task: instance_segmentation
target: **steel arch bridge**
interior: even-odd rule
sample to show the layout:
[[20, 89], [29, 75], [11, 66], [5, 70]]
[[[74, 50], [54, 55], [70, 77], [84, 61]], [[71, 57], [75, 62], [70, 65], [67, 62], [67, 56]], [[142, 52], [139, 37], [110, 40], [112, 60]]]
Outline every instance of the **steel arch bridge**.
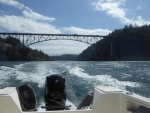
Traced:
[[0, 37], [3, 38], [13, 37], [19, 39], [23, 45], [28, 46], [32, 45], [33, 44], [46, 41], [55, 40], [70, 40], [77, 41], [89, 44], [91, 45], [95, 43], [100, 40], [101, 40], [105, 37], [107, 36], [97, 35], [86, 35], [70, 34], [45, 34], [29, 33], [0, 33]]

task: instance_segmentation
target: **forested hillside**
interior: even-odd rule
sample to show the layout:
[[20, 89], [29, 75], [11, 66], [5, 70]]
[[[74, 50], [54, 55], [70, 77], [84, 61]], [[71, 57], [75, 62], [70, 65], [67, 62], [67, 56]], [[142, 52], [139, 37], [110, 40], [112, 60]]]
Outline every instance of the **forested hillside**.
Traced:
[[52, 60], [50, 56], [49, 56], [43, 52], [35, 49], [32, 49], [28, 47], [21, 44], [20, 40], [13, 37], [8, 37], [5, 39], [4, 39], [0, 37], [0, 61], [43, 61], [47, 60], [45, 61], [49, 60], [48, 61]]
[[107, 37], [93, 45], [89, 47], [85, 50], [78, 56], [78, 60], [83, 61], [116, 61], [114, 60], [123, 61], [145, 61], [149, 61], [150, 59], [150, 25], [145, 25], [141, 27], [129, 25], [130, 26], [126, 26], [122, 29], [119, 29], [114, 31], [107, 36]]

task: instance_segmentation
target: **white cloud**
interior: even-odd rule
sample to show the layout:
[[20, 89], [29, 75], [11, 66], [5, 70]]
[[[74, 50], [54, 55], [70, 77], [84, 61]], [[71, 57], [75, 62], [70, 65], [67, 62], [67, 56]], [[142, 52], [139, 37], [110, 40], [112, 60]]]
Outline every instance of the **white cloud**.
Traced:
[[47, 16], [42, 15], [33, 11], [33, 10], [28, 7], [27, 7], [23, 4], [19, 3], [18, 1], [12, 0], [0, 0], [0, 3], [7, 5], [12, 6], [19, 9], [23, 10], [23, 13], [25, 17], [36, 20], [41, 21], [54, 21], [55, 19], [56, 18], [51, 18]]
[[32, 19], [19, 16], [11, 15], [12, 16], [6, 15], [3, 16], [0, 16], [0, 27], [1, 27], [8, 30], [8, 31], [13, 32], [20, 32], [37, 33], [48, 33], [52, 34], [59, 33], [57, 34], [61, 33], [78, 34], [96, 35], [108, 35], [111, 31], [107, 29], [84, 29], [76, 27], [69, 27], [60, 29], [54, 28], [56, 27], [47, 23], [36, 21]]
[[137, 19], [132, 21], [132, 23], [136, 24], [140, 26], [148, 24], [149, 25], [150, 25], [150, 21], [146, 21], [141, 17], [143, 16], [138, 16], [138, 18]]
[[61, 29], [64, 30], [62, 31], [66, 33], [77, 34], [81, 34], [94, 35], [108, 35], [111, 31], [107, 29], [90, 29], [92, 30], [88, 29], [84, 29], [76, 27], [69, 27]]
[[25, 6], [17, 1], [13, 0], [0, 0], [0, 3], [11, 6], [21, 9], [25, 8]]
[[124, 23], [128, 23], [129, 21], [128, 17], [127, 19], [126, 17], [126, 13], [124, 9], [119, 7], [121, 6], [119, 5], [121, 5], [126, 1], [122, 0], [118, 0], [116, 3], [116, 0], [104, 0], [106, 1], [102, 0], [97, 1], [99, 2], [93, 2], [94, 7], [95, 5], [95, 10], [101, 11], [105, 11], [110, 15], [113, 17], [117, 18], [124, 22]]
[[61, 31], [50, 24], [46, 23], [47, 21], [50, 22], [55, 20], [55, 18], [51, 18], [40, 14], [35, 12], [31, 9], [27, 7], [23, 4], [19, 3], [18, 1], [12, 0], [0, 0], [0, 3], [7, 5], [12, 6], [21, 10], [22, 11], [24, 16], [8, 15], [4, 14], [6, 15], [0, 16], [0, 27], [6, 29], [7, 31], [14, 32], [27, 32], [31, 33], [29, 32], [40, 33], [61, 33]]
[[35, 12], [30, 9], [26, 10], [24, 10], [23, 13], [25, 17], [36, 20], [41, 21], [54, 21], [55, 19], [56, 18], [52, 18], [44, 16]]
[[19, 16], [15, 16], [13, 15], [11, 16], [7, 15], [3, 15], [5, 16], [0, 16], [0, 27], [4, 28], [11, 32], [27, 32], [31, 33], [29, 32], [36, 33], [60, 33], [62, 32], [58, 29], [57, 29], [53, 26], [49, 24], [35, 21], [34, 20]]
[[[120, 7], [124, 4], [125, 4], [125, 1], [127, 0], [97, 0], [97, 2], [93, 2], [92, 4], [94, 5], [95, 9], [95, 10], [100, 11], [104, 11], [108, 13], [106, 14], [108, 14], [115, 18], [118, 18], [122, 23], [127, 24], [136, 24], [140, 26], [141, 26], [147, 23], [148, 24], [150, 24], [150, 21], [147, 21], [143, 19], [135, 18], [137, 19], [128, 18], [127, 15], [126, 9]], [[138, 7], [137, 10], [140, 10], [141, 8], [142, 7]]]
[[[22, 10], [24, 16], [7, 15], [1, 16], [0, 17], [0, 27], [1, 27], [9, 31], [14, 32], [31, 32], [48, 33], [66, 33], [81, 34], [87, 34], [94, 35], [92, 34], [99, 35], [106, 35], [112, 31], [105, 29], [94, 29], [92, 30], [88, 29], [84, 29], [76, 27], [69, 27], [60, 29], [56, 29], [55, 27], [48, 23], [45, 22], [49, 21], [47, 22], [55, 21], [55, 18], [52, 18], [45, 16], [33, 11], [33, 10], [23, 4], [18, 2], [19, 1], [13, 0], [0, 0], [0, 4], [1, 3], [15, 7], [20, 9], [21, 10]], [[107, 0], [110, 1], [112, 0]]]

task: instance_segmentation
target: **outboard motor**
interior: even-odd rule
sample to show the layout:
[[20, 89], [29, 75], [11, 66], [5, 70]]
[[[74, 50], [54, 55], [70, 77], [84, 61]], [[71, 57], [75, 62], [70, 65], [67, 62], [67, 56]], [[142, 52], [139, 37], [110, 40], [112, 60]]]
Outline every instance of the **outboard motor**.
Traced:
[[93, 101], [93, 92], [89, 92], [83, 99], [77, 108], [78, 109], [83, 109], [88, 107], [89, 108]]
[[18, 88], [18, 93], [21, 105], [22, 110], [25, 111], [35, 111], [36, 109], [36, 98], [33, 88], [29, 85], [23, 85]]
[[66, 100], [66, 95], [65, 82], [65, 78], [61, 77], [63, 76], [57, 75], [51, 75], [46, 77], [45, 86], [45, 106], [46, 110], [60, 110], [69, 109], [65, 106]]

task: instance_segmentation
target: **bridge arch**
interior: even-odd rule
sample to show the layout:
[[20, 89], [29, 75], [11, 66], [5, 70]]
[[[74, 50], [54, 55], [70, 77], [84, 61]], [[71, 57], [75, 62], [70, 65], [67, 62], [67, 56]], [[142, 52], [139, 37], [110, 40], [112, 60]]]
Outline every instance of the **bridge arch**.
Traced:
[[36, 41], [25, 46], [28, 46], [39, 43], [47, 41], [52, 41], [61, 40], [59, 41], [63, 40], [62, 41], [68, 40], [66, 41], [73, 41], [80, 42], [90, 45], [92, 44], [84, 41], [83, 41], [71, 39], [48, 39], [50, 40], [46, 40], [38, 41], [36, 43]]
[[86, 35], [70, 34], [45, 34], [29, 33], [0, 33], [0, 37], [2, 38], [6, 38], [11, 36], [12, 37], [19, 39], [23, 45], [28, 46], [32, 45], [36, 43], [47, 41], [54, 40], [70, 40], [77, 41], [89, 44], [91, 45], [95, 43], [100, 40], [101, 40], [105, 37], [107, 36], [97, 35]]

